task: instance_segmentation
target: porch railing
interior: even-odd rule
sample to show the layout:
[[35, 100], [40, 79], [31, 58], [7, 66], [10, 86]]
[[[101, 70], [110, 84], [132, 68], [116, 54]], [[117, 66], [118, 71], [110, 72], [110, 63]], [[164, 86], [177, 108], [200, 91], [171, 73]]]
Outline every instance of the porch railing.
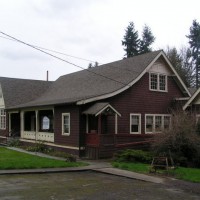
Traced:
[[91, 145], [98, 146], [103, 144], [104, 145], [111, 145], [115, 144], [115, 135], [113, 134], [98, 134], [88, 133], [86, 137], [86, 143], [87, 145]]
[[152, 141], [152, 135], [142, 134], [144, 135], [139, 135], [121, 134], [101, 134], [90, 133], [86, 134], [86, 145], [100, 146], [104, 145], [104, 146], [108, 145], [125, 146], [131, 146], [135, 144], [136, 145], [146, 143], [148, 143]]
[[54, 133], [41, 132], [37, 132], [37, 133], [33, 131], [24, 131], [22, 135], [21, 134], [21, 138], [26, 139], [32, 140], [43, 141], [50, 142], [54, 142]]

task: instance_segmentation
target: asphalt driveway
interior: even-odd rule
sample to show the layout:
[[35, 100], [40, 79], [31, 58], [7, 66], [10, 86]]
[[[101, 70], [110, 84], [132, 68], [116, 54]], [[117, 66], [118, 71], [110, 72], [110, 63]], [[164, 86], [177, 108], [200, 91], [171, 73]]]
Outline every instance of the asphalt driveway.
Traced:
[[174, 185], [168, 184], [160, 184], [152, 183], [116, 176], [96, 172], [88, 171], [82, 172], [71, 172], [61, 173], [39, 174], [4, 175], [0, 175], [0, 200], [66, 200], [112, 200], [123, 199], [127, 200], [142, 199], [146, 200], [157, 199], [168, 200], [179, 199], [183, 200], [184, 199], [190, 200], [191, 199], [200, 199], [200, 195], [192, 192], [181, 189], [177, 189]]

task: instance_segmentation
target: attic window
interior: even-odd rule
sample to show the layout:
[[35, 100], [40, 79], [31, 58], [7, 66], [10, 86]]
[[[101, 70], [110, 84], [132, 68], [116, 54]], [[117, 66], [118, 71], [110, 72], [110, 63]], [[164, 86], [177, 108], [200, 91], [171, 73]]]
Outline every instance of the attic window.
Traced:
[[149, 86], [150, 90], [155, 91], [159, 91], [166, 92], [167, 90], [167, 76], [162, 74], [156, 73], [150, 73], [149, 84]]

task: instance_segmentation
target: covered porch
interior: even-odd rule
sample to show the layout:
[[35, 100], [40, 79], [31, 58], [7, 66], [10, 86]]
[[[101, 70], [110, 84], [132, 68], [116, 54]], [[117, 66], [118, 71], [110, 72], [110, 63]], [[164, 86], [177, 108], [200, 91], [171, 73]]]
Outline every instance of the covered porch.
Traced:
[[121, 114], [113, 107], [108, 103], [96, 103], [83, 112], [86, 116], [86, 132], [85, 136], [86, 156], [87, 156], [94, 159], [98, 159], [100, 157], [100, 151], [104, 151], [104, 155], [101, 155], [103, 157], [109, 157], [108, 153], [112, 152], [111, 148], [114, 148], [115, 144], [115, 136], [118, 132], [118, 117], [121, 117]]
[[26, 110], [19, 112], [10, 112], [9, 115], [9, 131], [10, 135], [8, 136], [16, 136], [16, 135], [20, 137], [20, 139], [24, 139], [37, 141], [54, 142], [54, 125], [53, 121], [54, 117], [54, 112], [53, 108], [50, 108], [46, 109]]

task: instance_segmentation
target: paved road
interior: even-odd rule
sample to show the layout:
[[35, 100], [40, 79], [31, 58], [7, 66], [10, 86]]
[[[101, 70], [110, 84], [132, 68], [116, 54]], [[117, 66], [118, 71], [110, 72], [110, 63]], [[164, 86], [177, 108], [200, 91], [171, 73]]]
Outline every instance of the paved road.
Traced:
[[0, 200], [119, 200], [130, 200], [140, 199], [145, 200], [157, 200], [155, 199], [169, 200], [200, 199], [198, 195], [178, 189], [174, 188], [173, 186], [146, 182], [122, 177], [105, 174], [89, 171], [83, 172], [71, 172], [61, 173], [39, 174], [4, 175], [0, 175]]

